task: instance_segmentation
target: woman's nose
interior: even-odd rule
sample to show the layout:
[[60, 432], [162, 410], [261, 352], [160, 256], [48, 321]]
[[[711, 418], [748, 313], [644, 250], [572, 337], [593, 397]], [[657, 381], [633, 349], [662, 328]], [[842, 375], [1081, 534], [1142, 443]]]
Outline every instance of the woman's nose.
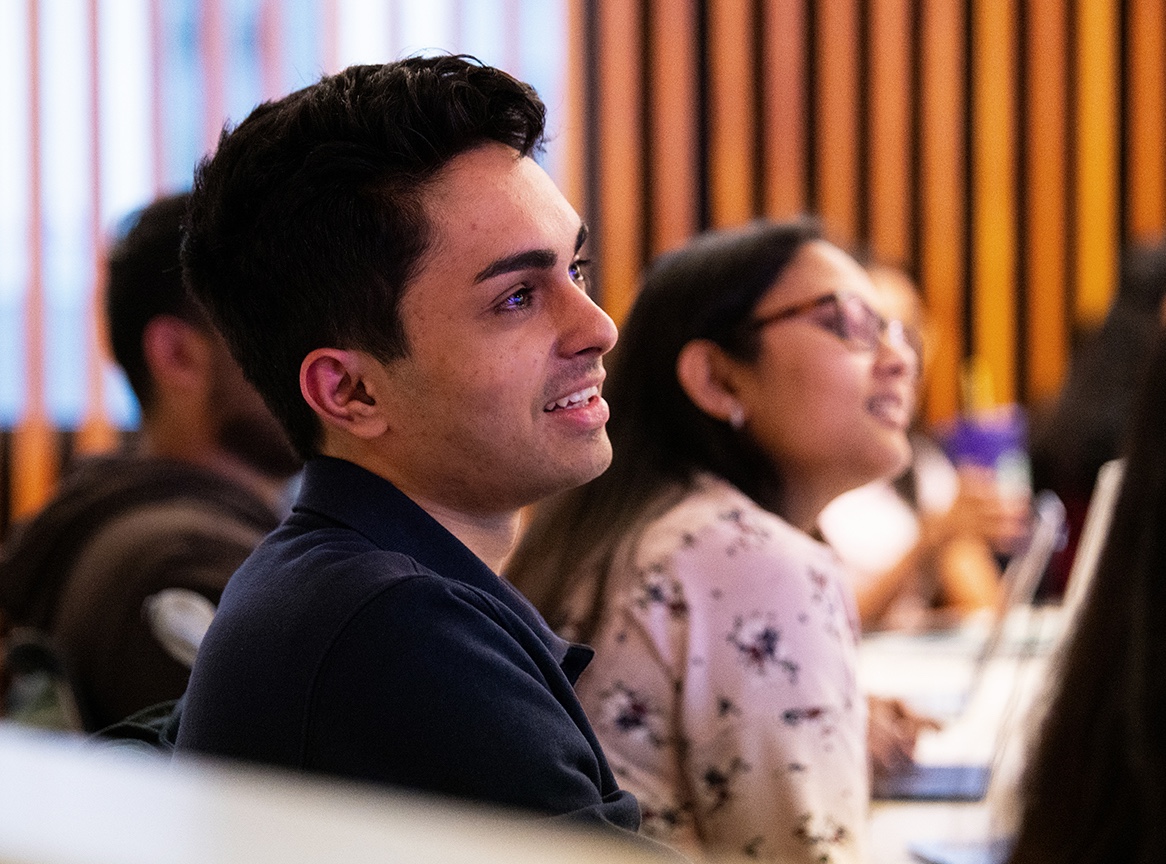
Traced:
[[876, 357], [886, 369], [897, 371], [901, 369], [913, 375], [918, 375], [921, 362], [920, 350], [916, 339], [912, 338], [908, 328], [900, 320], [890, 320], [881, 334]]

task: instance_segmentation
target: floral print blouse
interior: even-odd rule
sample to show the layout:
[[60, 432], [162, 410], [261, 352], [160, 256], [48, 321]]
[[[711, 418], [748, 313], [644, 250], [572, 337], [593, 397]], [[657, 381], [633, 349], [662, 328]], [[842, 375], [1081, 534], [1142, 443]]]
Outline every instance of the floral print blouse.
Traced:
[[607, 582], [605, 612], [592, 641], [597, 653], [576, 689], [622, 787], [637, 795], [643, 814], [642, 832], [691, 854], [733, 852], [761, 860], [823, 864], [861, 861], [869, 795], [866, 747], [866, 705], [856, 686], [858, 621], [840, 564], [829, 548], [765, 510], [725, 481], [705, 475], [689, 495], [620, 549]]

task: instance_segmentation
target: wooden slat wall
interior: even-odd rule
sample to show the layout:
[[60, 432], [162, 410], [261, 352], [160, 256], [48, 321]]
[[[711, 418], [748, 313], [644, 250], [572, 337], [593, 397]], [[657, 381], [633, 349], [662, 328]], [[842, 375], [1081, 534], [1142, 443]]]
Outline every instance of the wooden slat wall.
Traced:
[[[1121, 248], [1129, 239], [1156, 239], [1166, 223], [1166, 0], [812, 0], [692, 0], [697, 25], [669, 37], [688, 39], [686, 48], [658, 46], [662, 0], [627, 0], [625, 17], [654, 21], [647, 52], [628, 46], [628, 31], [601, 30], [590, 54], [601, 70], [619, 62], [627, 75], [642, 58], [641, 76], [654, 89], [667, 80], [667, 97], [653, 89], [646, 115], [628, 126], [647, 130], [644, 144], [604, 123], [583, 130], [582, 151], [594, 148], [642, 186], [625, 180], [604, 194], [606, 205], [586, 213], [605, 238], [614, 232], [603, 221], [615, 218], [620, 236], [648, 238], [648, 242], [600, 251], [602, 297], [618, 320], [633, 300], [637, 272], [662, 248], [676, 244], [678, 223], [635, 225], [663, 213], [657, 200], [668, 166], [658, 166], [667, 129], [681, 129], [666, 158], [696, 167], [687, 194], [698, 217], [691, 230], [741, 223], [757, 215], [785, 218], [804, 211], [818, 214], [836, 239], [906, 268], [920, 280], [939, 339], [926, 386], [926, 413], [931, 422], [951, 418], [960, 408], [960, 370], [973, 355], [990, 374], [997, 402], [1032, 403], [1050, 398], [1061, 385], [1075, 335], [1100, 321], [1113, 297]], [[604, 117], [640, 92], [637, 81], [602, 74], [587, 98]], [[611, 0], [576, 0], [606, 10]], [[693, 135], [689, 110], [702, 106]]]
[[995, 0], [989, 3], [973, 3], [971, 74], [971, 195], [972, 351], [981, 361], [996, 399], [1003, 403], [1015, 402], [1016, 328], [1014, 300], [1016, 293], [1016, 238], [1017, 216], [1015, 101], [1017, 97], [1016, 38], [1014, 0]]
[[779, 219], [792, 216], [807, 210], [808, 133], [807, 0], [773, 0], [764, 4], [762, 26], [764, 34], [761, 91], [764, 95], [761, 125], [763, 132], [763, 211]]
[[689, 36], [697, 24], [696, 0], [654, 0], [650, 7], [650, 69], [669, 71], [650, 77], [649, 116], [670, 118], [668, 125], [650, 124], [648, 132], [651, 157], [645, 166], [650, 192], [649, 242], [652, 254], [675, 248], [693, 234], [699, 221], [699, 203], [695, 194], [698, 184], [696, 153], [698, 140], [698, 102], [694, 88], [698, 77], [696, 46]]
[[1027, 143], [1024, 165], [1025, 176], [1024, 243], [1025, 284], [1041, 289], [1026, 291], [1028, 398], [1038, 401], [1054, 397], [1068, 360], [1069, 325], [1066, 298], [1068, 286], [1068, 188], [1063, 179], [1068, 175], [1069, 155], [1064, 144], [1067, 134], [1068, 90], [1066, 4], [1061, 0], [1027, 0], [1025, 49], [1030, 60], [1026, 83], [1023, 134]]
[[912, 5], [906, 0], [874, 0], [870, 4], [868, 127], [869, 193], [864, 203], [870, 250], [874, 256], [889, 263], [904, 264], [913, 256], [911, 166], [914, 138], [911, 97], [911, 73], [914, 57], [910, 14]]
[[1166, 139], [1166, 26], [1166, 2], [1162, 0], [1133, 0], [1125, 26], [1128, 49], [1127, 134], [1126, 144], [1129, 198], [1126, 214], [1126, 232], [1132, 237], [1143, 240], [1154, 240], [1161, 232], [1166, 214], [1166, 156], [1161, 143]]
[[[713, 226], [736, 225], [748, 220], [754, 213], [754, 150], [755, 128], [759, 120], [755, 99], [758, 88], [754, 86], [753, 27], [753, 8], [749, 0], [727, 0], [709, 6], [708, 19], [710, 90], [708, 111], [709, 159], [712, 170], [709, 177], [711, 207], [710, 219]], [[669, 124], [657, 116], [657, 129], [666, 130]]]
[[815, 6], [817, 12], [813, 37], [814, 74], [811, 80], [813, 107], [811, 111], [815, 132], [813, 195], [816, 210], [841, 242], [852, 245], [859, 240], [860, 136], [860, 59], [863, 40], [859, 30], [859, 0], [820, 0]]
[[[960, 365], [975, 353], [991, 371], [998, 397], [1031, 404], [1056, 394], [1076, 332], [1099, 321], [1112, 301], [1120, 249], [1128, 240], [1157, 240], [1166, 228], [1166, 0], [639, 0], [564, 0], [568, 9], [567, 81], [563, 187], [593, 226], [600, 299], [618, 321], [633, 302], [640, 272], [650, 259], [706, 227], [738, 224], [760, 214], [782, 219], [804, 211], [818, 214], [836, 238], [907, 268], [921, 282], [938, 339], [926, 386], [925, 411], [933, 422], [950, 417], [960, 408]], [[28, 8], [31, 81], [31, 268], [25, 298], [28, 409], [14, 430], [4, 430], [0, 522], [28, 513], [46, 499], [59, 471], [62, 439], [48, 424], [44, 395], [41, 195], [38, 141], [38, 0], [24, 0]], [[200, 128], [209, 143], [217, 134], [226, 100], [225, 0], [198, 0], [205, 91]], [[67, 444], [82, 451], [107, 446], [112, 433], [101, 412], [101, 378], [96, 364], [90, 372], [91, 401], [83, 425]], [[264, 94], [279, 90], [281, 3], [257, 0], [263, 7]], [[336, 67], [338, 0], [318, 0], [321, 63]], [[153, 167], [156, 187], [166, 178], [162, 90], [155, 75]], [[147, 0], [154, 34], [153, 69], [162, 70], [161, 0]], [[99, 187], [92, 192], [95, 213], [103, 198]], [[505, 8], [518, 15], [523, 4], [509, 1]]]

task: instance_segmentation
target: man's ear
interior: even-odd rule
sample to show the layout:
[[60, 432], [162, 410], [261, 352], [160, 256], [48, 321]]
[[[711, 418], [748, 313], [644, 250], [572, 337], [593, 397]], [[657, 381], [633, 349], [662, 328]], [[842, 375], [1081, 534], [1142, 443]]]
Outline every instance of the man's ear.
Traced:
[[709, 340], [697, 339], [689, 342], [682, 348], [676, 362], [676, 374], [681, 387], [692, 402], [704, 413], [716, 419], [731, 423], [737, 428], [744, 419], [744, 408], [737, 395], [737, 388], [734, 382], [732, 361], [719, 346]]
[[388, 421], [377, 399], [377, 382], [384, 382], [384, 377], [376, 375], [381, 365], [365, 352], [330, 348], [318, 348], [309, 353], [301, 363], [300, 378], [301, 393], [312, 409], [326, 425], [366, 440], [378, 437], [388, 430]]
[[172, 315], [157, 315], [148, 321], [143, 330], [142, 337], [143, 360], [157, 391], [179, 393], [189, 397], [199, 390], [210, 386], [212, 361], [210, 337], [190, 323]]

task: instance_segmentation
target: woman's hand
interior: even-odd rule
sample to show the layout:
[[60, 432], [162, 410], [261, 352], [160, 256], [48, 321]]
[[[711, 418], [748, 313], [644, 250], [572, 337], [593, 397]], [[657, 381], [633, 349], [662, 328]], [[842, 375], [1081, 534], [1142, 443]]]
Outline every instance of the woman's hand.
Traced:
[[1030, 498], [1026, 495], [1006, 495], [1001, 492], [992, 469], [976, 466], [964, 466], [959, 469], [959, 493], [947, 517], [948, 527], [952, 534], [980, 539], [998, 554], [1008, 555], [1014, 553], [1027, 537], [1030, 520]]
[[902, 769], [911, 764], [918, 735], [925, 729], [938, 730], [942, 726], [936, 719], [913, 712], [902, 700], [876, 696], [868, 696], [868, 749], [872, 770], [876, 776], [886, 775]]

